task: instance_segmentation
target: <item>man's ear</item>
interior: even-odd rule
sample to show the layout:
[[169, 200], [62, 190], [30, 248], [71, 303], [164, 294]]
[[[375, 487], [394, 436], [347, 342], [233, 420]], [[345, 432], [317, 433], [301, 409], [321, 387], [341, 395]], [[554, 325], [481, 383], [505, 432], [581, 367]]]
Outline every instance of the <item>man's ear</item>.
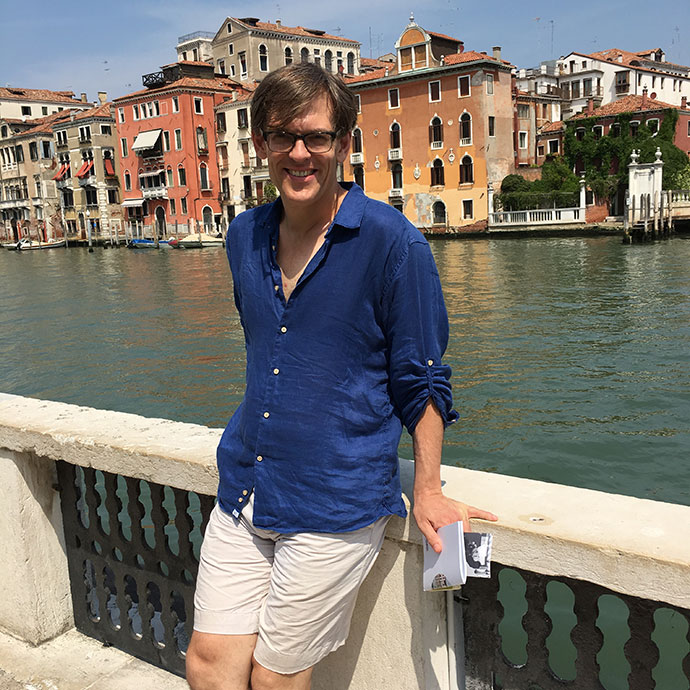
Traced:
[[257, 156], [265, 160], [268, 156], [268, 153], [265, 140], [260, 132], [252, 131], [252, 139]]
[[337, 138], [335, 142], [336, 152], [336, 158], [339, 163], [343, 163], [346, 159], [350, 150], [352, 136], [351, 132], [347, 132], [347, 133]]

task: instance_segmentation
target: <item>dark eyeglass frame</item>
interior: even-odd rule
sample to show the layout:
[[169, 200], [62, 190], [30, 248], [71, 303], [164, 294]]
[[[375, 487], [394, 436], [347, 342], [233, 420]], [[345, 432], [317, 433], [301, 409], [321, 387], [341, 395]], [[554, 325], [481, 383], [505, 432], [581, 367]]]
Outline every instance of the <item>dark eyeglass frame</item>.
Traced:
[[[297, 134], [283, 130], [267, 130], [262, 132], [262, 136], [269, 150], [275, 153], [288, 153], [292, 151], [297, 141], [301, 140], [309, 153], [318, 154], [327, 153], [332, 150], [334, 142], [338, 136], [338, 132], [334, 131], [320, 131], [310, 132], [306, 134]], [[289, 148], [282, 150], [278, 150], [271, 148], [268, 137], [272, 134], [278, 134], [289, 138], [293, 141]], [[330, 138], [330, 146], [324, 150], [312, 151], [307, 140], [310, 137], [315, 135], [319, 136], [328, 135]]]

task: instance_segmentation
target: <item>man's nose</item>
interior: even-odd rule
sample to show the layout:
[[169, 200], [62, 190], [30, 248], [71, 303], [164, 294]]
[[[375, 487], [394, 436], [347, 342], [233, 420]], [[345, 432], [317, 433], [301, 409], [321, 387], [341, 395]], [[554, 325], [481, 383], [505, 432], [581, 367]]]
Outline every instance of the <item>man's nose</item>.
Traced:
[[311, 155], [307, 149], [305, 143], [303, 139], [297, 139], [290, 154], [292, 158], [299, 159], [303, 159], [308, 157]]

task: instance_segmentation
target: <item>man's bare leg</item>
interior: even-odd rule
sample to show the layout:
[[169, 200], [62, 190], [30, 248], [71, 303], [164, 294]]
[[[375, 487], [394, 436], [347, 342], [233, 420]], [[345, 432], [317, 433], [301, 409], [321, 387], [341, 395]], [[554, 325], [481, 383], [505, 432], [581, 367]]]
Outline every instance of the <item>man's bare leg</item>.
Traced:
[[252, 657], [258, 634], [234, 635], [213, 634], [194, 631], [186, 655], [186, 678], [192, 690], [248, 690], [252, 666]]
[[313, 667], [293, 674], [280, 674], [269, 670], [254, 660], [251, 675], [251, 690], [310, 690], [311, 684], [311, 679]]

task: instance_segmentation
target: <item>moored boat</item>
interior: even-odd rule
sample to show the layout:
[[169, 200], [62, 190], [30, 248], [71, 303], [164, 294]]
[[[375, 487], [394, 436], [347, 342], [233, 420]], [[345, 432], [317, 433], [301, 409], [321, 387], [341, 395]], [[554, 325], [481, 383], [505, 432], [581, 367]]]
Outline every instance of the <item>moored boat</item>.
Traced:
[[222, 236], [215, 236], [205, 233], [194, 233], [175, 241], [174, 246], [180, 248], [196, 248], [217, 247], [224, 246], [224, 241]]
[[132, 239], [128, 244], [128, 248], [141, 249], [170, 248], [174, 246], [175, 238], [170, 238], [166, 240], [159, 240], [157, 245], [155, 239]]
[[8, 244], [4, 245], [6, 249], [11, 250], [22, 251], [39, 250], [66, 247], [66, 239], [57, 240], [53, 239], [42, 242], [31, 240], [25, 238], [15, 243]]

